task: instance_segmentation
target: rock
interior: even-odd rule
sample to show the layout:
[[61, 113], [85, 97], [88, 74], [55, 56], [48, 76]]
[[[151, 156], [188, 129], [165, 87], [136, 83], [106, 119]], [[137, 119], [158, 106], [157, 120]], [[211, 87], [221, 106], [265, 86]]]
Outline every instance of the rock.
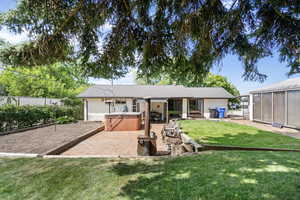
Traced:
[[187, 151], [185, 152], [194, 152], [194, 148], [192, 144], [183, 144], [183, 148]]
[[172, 156], [176, 156], [180, 155], [185, 152], [185, 151], [182, 145], [173, 144], [171, 150], [171, 154]]

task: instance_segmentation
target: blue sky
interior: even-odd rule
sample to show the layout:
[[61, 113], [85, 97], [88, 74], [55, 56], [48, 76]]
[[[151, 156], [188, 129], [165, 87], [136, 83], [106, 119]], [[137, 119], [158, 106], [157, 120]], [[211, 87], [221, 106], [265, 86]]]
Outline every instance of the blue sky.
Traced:
[[[289, 70], [286, 66], [286, 63], [280, 63], [279, 60], [278, 54], [279, 53], [275, 52], [273, 57], [265, 58], [259, 61], [258, 65], [260, 72], [265, 73], [268, 77], [266, 81], [262, 83], [256, 82], [247, 81], [247, 82], [242, 79], [243, 69], [242, 63], [238, 60], [237, 56], [229, 55], [225, 57], [219, 66], [214, 66], [212, 70], [213, 73], [225, 76], [239, 89], [241, 93], [246, 93], [247, 91], [262, 87], [263, 86], [282, 81], [288, 78], [287, 74]], [[16, 35], [13, 34], [4, 29], [0, 31], [0, 38], [4, 38], [11, 42], [16, 43], [24, 40], [27, 38], [26, 34]], [[0, 8], [0, 12], [4, 12], [9, 10], [15, 8], [17, 0], [1, 0]], [[119, 80], [114, 81], [114, 83], [119, 84], [134, 84], [134, 73], [130, 72], [123, 78]], [[90, 79], [90, 82], [98, 84], [109, 84], [110, 82], [109, 80], [101, 79]], [[300, 74], [289, 77], [291, 78], [296, 77], [300, 77]]]

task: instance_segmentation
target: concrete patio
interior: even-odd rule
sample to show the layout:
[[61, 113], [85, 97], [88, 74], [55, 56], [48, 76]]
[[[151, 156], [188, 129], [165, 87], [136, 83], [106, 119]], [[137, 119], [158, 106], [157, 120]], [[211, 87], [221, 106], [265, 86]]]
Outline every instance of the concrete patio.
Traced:
[[[90, 155], [93, 156], [95, 155], [100, 156], [137, 156], [137, 139], [138, 135], [144, 134], [144, 130], [137, 131], [104, 131], [100, 132], [93, 136], [81, 142], [75, 146], [62, 153], [62, 155], [77, 156], [81, 155], [82, 156]], [[161, 124], [153, 124], [150, 130], [155, 132], [157, 136], [157, 146], [158, 154], [162, 154], [166, 152], [166, 148], [162, 141], [161, 132], [163, 125]]]

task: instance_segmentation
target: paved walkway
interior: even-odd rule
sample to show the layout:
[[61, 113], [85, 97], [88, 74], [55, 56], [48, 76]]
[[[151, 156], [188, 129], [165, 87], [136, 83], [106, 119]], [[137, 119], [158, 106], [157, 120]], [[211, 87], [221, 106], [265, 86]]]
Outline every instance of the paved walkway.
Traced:
[[[85, 140], [61, 154], [64, 155], [92, 155], [113, 156], [137, 156], [137, 139], [138, 135], [144, 134], [143, 130], [138, 131], [103, 131]], [[157, 142], [157, 147], [159, 152], [165, 151], [165, 146], [162, 141], [162, 138], [160, 132], [163, 126], [164, 125], [158, 124], [153, 124], [151, 130], [155, 132], [158, 137]]]
[[286, 135], [295, 138], [300, 139], [300, 131], [295, 129], [287, 128], [281, 128], [273, 127], [272, 125], [268, 124], [261, 123], [255, 122], [248, 120], [240, 120], [226, 119], [225, 121], [233, 122], [236, 123], [244, 125], [252, 126], [257, 128], [260, 129], [277, 133], [284, 135]]

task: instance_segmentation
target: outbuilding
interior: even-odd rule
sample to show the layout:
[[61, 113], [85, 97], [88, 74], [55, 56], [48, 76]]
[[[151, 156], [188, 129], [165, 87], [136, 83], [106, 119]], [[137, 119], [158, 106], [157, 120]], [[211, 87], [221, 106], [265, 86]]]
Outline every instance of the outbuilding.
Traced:
[[249, 105], [250, 120], [267, 123], [274, 124], [282, 125], [287, 127], [296, 128], [300, 128], [300, 78], [293, 78], [287, 80], [264, 87], [250, 92], [250, 107]]

